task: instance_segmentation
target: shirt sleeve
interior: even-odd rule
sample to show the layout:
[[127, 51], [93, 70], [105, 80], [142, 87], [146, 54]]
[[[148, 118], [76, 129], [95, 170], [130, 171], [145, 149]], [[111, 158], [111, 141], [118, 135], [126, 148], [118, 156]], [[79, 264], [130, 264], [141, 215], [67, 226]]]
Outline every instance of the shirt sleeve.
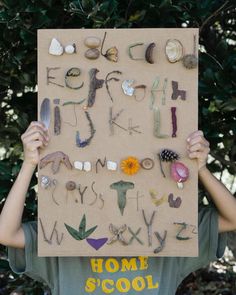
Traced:
[[215, 209], [211, 208], [205, 208], [200, 211], [199, 216], [199, 226], [198, 231], [199, 239], [198, 237], [199, 243], [199, 257], [185, 257], [179, 258], [180, 280], [181, 281], [189, 274], [194, 271], [209, 264], [209, 262], [213, 261], [223, 256], [226, 245], [227, 239], [226, 233], [219, 234], [218, 227], [218, 214]]
[[20, 274], [25, 274], [35, 280], [45, 283], [53, 290], [53, 278], [57, 272], [57, 266], [56, 257], [37, 257], [37, 222], [30, 222], [22, 225], [25, 236], [25, 249], [20, 249], [8, 247], [8, 256], [9, 264], [13, 272]]

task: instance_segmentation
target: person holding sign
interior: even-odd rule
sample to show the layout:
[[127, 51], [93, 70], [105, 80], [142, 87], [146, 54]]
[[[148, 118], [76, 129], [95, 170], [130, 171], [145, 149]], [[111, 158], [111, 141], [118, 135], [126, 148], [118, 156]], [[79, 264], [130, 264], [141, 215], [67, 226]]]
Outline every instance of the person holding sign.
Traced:
[[205, 139], [202, 131], [196, 131], [189, 135], [186, 142], [186, 146], [189, 158], [197, 160], [199, 178], [211, 197], [216, 209], [205, 208], [199, 212], [199, 257], [149, 257], [145, 256], [131, 257], [37, 257], [37, 225], [34, 221], [22, 225], [22, 217], [27, 190], [32, 176], [39, 161], [39, 150], [45, 148], [49, 141], [49, 135], [45, 126], [40, 122], [32, 122], [21, 138], [24, 146], [24, 160], [18, 176], [8, 196], [0, 216], [0, 243], [8, 247], [10, 266], [15, 273], [23, 273], [36, 280], [46, 283], [50, 288], [53, 295], [100, 294], [125, 294], [169, 295], [174, 294], [181, 281], [190, 273], [223, 255], [225, 244], [225, 232], [236, 230], [236, 201], [232, 194], [210, 173], [206, 166], [207, 158], [210, 150], [208, 141]]

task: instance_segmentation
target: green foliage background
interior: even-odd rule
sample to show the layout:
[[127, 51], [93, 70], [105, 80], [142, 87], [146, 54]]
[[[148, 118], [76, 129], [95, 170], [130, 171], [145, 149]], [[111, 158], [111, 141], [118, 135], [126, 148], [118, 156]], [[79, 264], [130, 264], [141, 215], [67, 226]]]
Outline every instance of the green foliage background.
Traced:
[[[236, 12], [233, 0], [178, 0], [112, 0], [108, 1], [83, 0], [79, 1], [41, 0], [2, 0], [0, 6], [0, 133], [0, 210], [19, 170], [22, 160], [22, 148], [20, 140], [20, 136], [28, 126], [29, 122], [36, 119], [37, 83], [37, 29], [48, 28], [108, 28], [183, 27], [196, 27], [200, 28], [199, 99], [199, 128], [203, 130], [211, 145], [212, 160], [209, 166], [212, 171], [222, 173], [226, 170], [231, 176], [232, 184], [235, 179], [236, 169], [235, 161], [236, 157], [236, 93], [235, 88], [236, 84], [235, 75], [236, 66], [235, 33], [235, 16]], [[46, 294], [42, 287], [26, 278], [17, 276], [10, 271], [5, 257], [5, 249], [0, 247], [0, 294], [8, 294], [18, 286], [26, 294]], [[36, 184], [36, 176], [31, 183], [26, 202], [24, 221], [34, 219], [36, 215], [36, 196], [34, 188]]]

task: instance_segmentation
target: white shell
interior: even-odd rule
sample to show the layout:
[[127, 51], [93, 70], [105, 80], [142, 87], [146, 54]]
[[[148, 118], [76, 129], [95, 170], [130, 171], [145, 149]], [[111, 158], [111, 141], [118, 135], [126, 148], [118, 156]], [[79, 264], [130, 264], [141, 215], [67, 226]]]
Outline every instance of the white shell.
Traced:
[[45, 189], [48, 189], [46, 188], [50, 187], [51, 183], [51, 179], [47, 176], [41, 176], [41, 187]]
[[77, 161], [75, 161], [74, 164], [75, 169], [82, 170], [83, 170], [83, 162]]
[[179, 189], [183, 189], [184, 188], [184, 184], [181, 182], [177, 182], [177, 186]]
[[134, 80], [124, 80], [122, 83], [122, 88], [124, 92], [124, 94], [129, 95], [127, 96], [132, 96], [134, 94], [134, 90], [136, 90], [132, 87], [131, 86], [134, 82]]
[[87, 161], [85, 163], [84, 161], [83, 170], [87, 172], [91, 171], [92, 167], [91, 163]]
[[68, 45], [65, 47], [65, 53], [70, 54], [76, 53], [75, 52], [76, 50], [75, 45], [70, 45], [72, 44]]
[[117, 163], [109, 160], [107, 162], [107, 169], [112, 171], [116, 171], [117, 169], [117, 165], [118, 167]]
[[49, 50], [49, 54], [54, 55], [55, 55], [59, 56], [63, 54], [63, 50], [64, 51], [62, 46], [59, 41], [55, 38], [53, 38], [50, 45]]
[[169, 61], [169, 62], [174, 63], [178, 61], [182, 58], [183, 54], [183, 47], [180, 41], [176, 39], [168, 39], [165, 48], [165, 52], [167, 57]]

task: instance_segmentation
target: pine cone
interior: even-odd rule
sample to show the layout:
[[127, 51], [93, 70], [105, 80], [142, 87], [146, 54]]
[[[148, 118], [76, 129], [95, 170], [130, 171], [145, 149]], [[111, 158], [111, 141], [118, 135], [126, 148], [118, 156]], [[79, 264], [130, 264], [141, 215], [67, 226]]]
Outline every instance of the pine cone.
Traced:
[[178, 160], [179, 159], [179, 155], [173, 151], [168, 149], [164, 149], [159, 153], [159, 157], [161, 161], [166, 161], [166, 162], [170, 161], [171, 162], [175, 160]]

